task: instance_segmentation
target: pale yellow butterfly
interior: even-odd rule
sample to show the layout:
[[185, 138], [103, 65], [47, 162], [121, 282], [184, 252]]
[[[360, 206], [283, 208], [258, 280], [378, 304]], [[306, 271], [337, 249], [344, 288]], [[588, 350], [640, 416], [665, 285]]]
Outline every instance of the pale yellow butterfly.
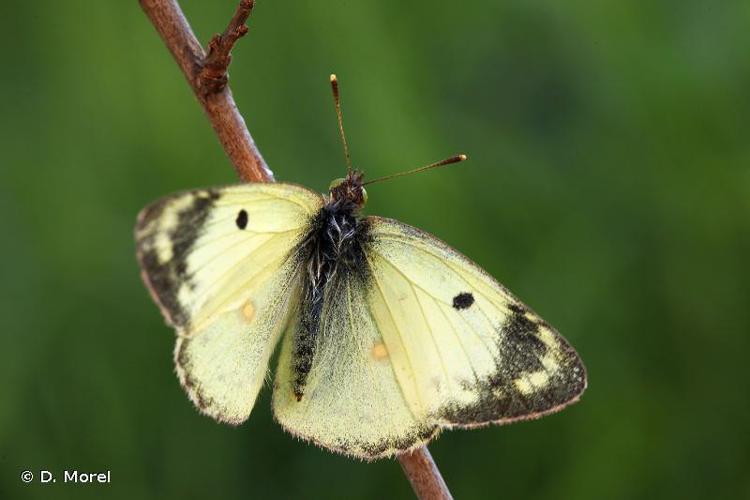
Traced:
[[[369, 460], [390, 456], [423, 445], [445, 428], [507, 423], [552, 413], [577, 400], [586, 387], [586, 372], [576, 352], [555, 330], [474, 263], [433, 236], [394, 220], [358, 214], [366, 200], [362, 173], [349, 169], [345, 179], [334, 183], [326, 196], [293, 184], [249, 184], [175, 194], [144, 208], [136, 226], [137, 251], [145, 282], [177, 336], [174, 357], [180, 382], [200, 411], [220, 421], [237, 424], [247, 420], [266, 375], [270, 358], [279, 340], [282, 346], [274, 381], [273, 409], [275, 417], [288, 432], [332, 450]], [[466, 159], [460, 155], [427, 168]], [[336, 81], [332, 78], [340, 122], [341, 118]]]

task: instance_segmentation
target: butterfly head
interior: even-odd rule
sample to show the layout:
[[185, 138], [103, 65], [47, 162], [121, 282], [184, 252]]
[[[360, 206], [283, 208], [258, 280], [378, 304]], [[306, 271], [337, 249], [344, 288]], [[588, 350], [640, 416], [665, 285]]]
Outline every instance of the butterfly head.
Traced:
[[362, 172], [353, 170], [344, 178], [338, 178], [331, 182], [329, 189], [329, 193], [330, 203], [349, 207], [354, 210], [359, 210], [367, 203], [367, 193], [364, 187], [363, 178], [364, 176]]

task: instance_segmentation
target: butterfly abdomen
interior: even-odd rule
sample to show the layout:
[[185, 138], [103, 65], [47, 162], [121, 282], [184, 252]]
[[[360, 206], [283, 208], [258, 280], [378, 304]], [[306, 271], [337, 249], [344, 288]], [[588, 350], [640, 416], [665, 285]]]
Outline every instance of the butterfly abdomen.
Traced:
[[321, 318], [327, 298], [335, 287], [335, 280], [353, 272], [364, 278], [368, 273], [364, 249], [368, 241], [367, 224], [356, 216], [356, 207], [334, 203], [329, 203], [321, 209], [312, 222], [310, 232], [297, 251], [300, 259], [304, 262], [303, 291], [298, 329], [295, 333], [292, 363], [295, 374], [294, 393], [298, 401], [302, 399], [307, 378], [312, 367], [317, 345]]

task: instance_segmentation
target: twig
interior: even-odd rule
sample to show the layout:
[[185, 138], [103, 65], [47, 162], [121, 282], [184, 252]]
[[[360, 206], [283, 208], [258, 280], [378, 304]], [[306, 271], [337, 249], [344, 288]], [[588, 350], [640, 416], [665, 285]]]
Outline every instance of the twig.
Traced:
[[398, 456], [400, 464], [405, 474], [409, 480], [415, 493], [419, 499], [426, 500], [452, 500], [452, 496], [444, 480], [427, 447], [423, 446], [411, 452], [405, 453]]
[[[241, 179], [250, 182], [273, 181], [273, 175], [258, 150], [237, 108], [228, 84], [218, 91], [206, 93], [200, 83], [200, 77], [207, 56], [193, 33], [176, 0], [139, 0], [142, 7], [178, 64], [209, 119], [225, 151]], [[232, 21], [239, 19], [242, 3]], [[227, 46], [227, 55], [232, 46]]]
[[217, 34], [213, 36], [208, 45], [208, 53], [198, 77], [198, 83], [203, 95], [219, 92], [224, 89], [228, 81], [227, 70], [231, 60], [231, 50], [236, 42], [248, 32], [248, 28], [245, 23], [249, 17], [254, 5], [254, 0], [242, 0], [229, 24], [223, 34]]
[[[225, 151], [241, 179], [248, 182], [273, 182], [273, 175], [258, 150], [235, 103], [228, 85], [227, 69], [231, 60], [231, 50], [238, 39], [247, 33], [246, 23], [254, 4], [254, 0], [242, 0], [224, 33], [213, 37], [208, 46], [208, 56], [202, 49], [176, 0], [139, 0], [142, 8], [151, 21], [179, 66], [208, 117]], [[444, 481], [427, 448], [422, 447], [412, 452], [400, 455], [398, 459], [418, 498], [422, 500], [440, 500], [452, 498]]]

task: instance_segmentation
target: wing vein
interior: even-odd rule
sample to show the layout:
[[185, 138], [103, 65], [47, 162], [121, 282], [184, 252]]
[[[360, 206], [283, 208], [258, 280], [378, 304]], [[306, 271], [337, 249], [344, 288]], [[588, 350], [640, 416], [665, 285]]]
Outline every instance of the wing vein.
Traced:
[[[409, 354], [409, 352], [403, 340], [403, 336], [400, 330], [397, 322], [390, 305], [387, 300], [383, 291], [382, 286], [375, 272], [374, 274], [376, 287], [382, 299], [391, 318], [393, 324], [406, 357], [415, 387], [417, 396], [419, 400], [420, 407], [424, 409], [424, 403], [418, 387], [416, 384], [416, 374], [413, 367], [413, 363]], [[411, 413], [411, 406], [407, 405]]]
[[[507, 310], [506, 304], [498, 304], [475, 286], [471, 284], [462, 277], [460, 272], [458, 271], [446, 261], [433, 253], [421, 248], [420, 250], [447, 267], [468, 287], [479, 294], [488, 302], [499, 308]], [[411, 280], [386, 257], [381, 253], [377, 253], [381, 258], [387, 262], [411, 284], [424, 292], [440, 303], [446, 305], [450, 306], [449, 303], [435, 296], [427, 290]], [[490, 330], [492, 331], [492, 321], [483, 308], [479, 307], [483, 315], [491, 326]], [[477, 336], [486, 344], [485, 340], [479, 333], [472, 329]]]
[[[467, 266], [476, 274], [488, 279], [497, 289], [492, 291], [501, 295], [505, 302], [513, 302], [512, 298], [502, 286], [495, 282], [493, 278], [477, 267], [477, 265], [470, 261], [465, 257], [457, 253], [453, 255], [464, 261]], [[437, 254], [424, 245], [419, 245], [419, 250], [424, 253], [443, 263], [455, 272], [460, 275], [460, 273], [450, 261], [443, 256]], [[394, 235], [388, 236], [379, 235], [378, 239], [399, 243], [411, 247], [417, 247], [413, 241]]]
[[[352, 302], [351, 281], [347, 279], [347, 300], [348, 320], [351, 333], [353, 338], [355, 329], [354, 322], [354, 314], [352, 308]], [[374, 368], [373, 367], [372, 362], [368, 362], [369, 360], [368, 356], [365, 350], [364, 350], [361, 342], [357, 342], [357, 346], [361, 356], [368, 368], [372, 381], [377, 380]], [[380, 384], [374, 384], [378, 391], [378, 392], [383, 393], [382, 388]]]
[[479, 382], [479, 378], [477, 374], [471, 359], [458, 333], [453, 326], [453, 322], [449, 318], [445, 311], [444, 312], [443, 307], [434, 297], [432, 298], [436, 305], [438, 309], [441, 313], [445, 319], [446, 323], [450, 325], [453, 333], [464, 355], [477, 383]]
[[[247, 262], [247, 258], [241, 258], [234, 264], [224, 271], [218, 278], [214, 280], [214, 286], [207, 286], [204, 291], [193, 298], [193, 304], [200, 304], [218, 285], [224, 281], [227, 276], [238, 268], [243, 263]], [[250, 281], [267, 268], [281, 260], [285, 260], [288, 256], [288, 252], [287, 255], [283, 255], [279, 258], [275, 259], [267, 264], [258, 267], [256, 272], [244, 282], [246, 283]], [[272, 242], [275, 238], [271, 237], [253, 250], [254, 252]]]
[[419, 307], [422, 318], [428, 330], [431, 339], [439, 358], [442, 371], [447, 385], [450, 386], [451, 382], [445, 363], [445, 362], [435, 337], [434, 331], [428, 319], [416, 290], [411, 282], [409, 282], [410, 287]]

